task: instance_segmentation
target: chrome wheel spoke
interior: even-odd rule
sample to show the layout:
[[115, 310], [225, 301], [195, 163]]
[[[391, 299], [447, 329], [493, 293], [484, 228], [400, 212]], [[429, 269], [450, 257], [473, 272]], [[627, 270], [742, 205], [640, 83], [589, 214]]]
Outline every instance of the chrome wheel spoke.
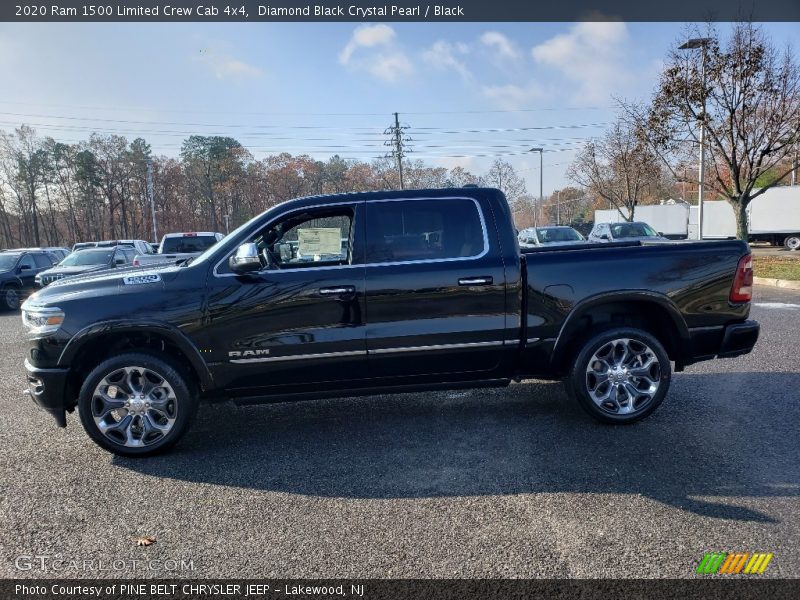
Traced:
[[129, 447], [147, 446], [156, 442], [168, 434], [174, 425], [177, 417], [178, 401], [173, 390], [164, 377], [150, 369], [134, 366], [130, 366], [110, 372], [95, 388], [92, 403], [92, 416], [100, 432], [116, 444]]
[[626, 415], [634, 413], [642, 409], [652, 400], [660, 386], [660, 364], [653, 350], [638, 340], [626, 338], [618, 338], [610, 341], [598, 348], [589, 361], [586, 369], [585, 382], [586, 390], [594, 403], [603, 411], [617, 415]]

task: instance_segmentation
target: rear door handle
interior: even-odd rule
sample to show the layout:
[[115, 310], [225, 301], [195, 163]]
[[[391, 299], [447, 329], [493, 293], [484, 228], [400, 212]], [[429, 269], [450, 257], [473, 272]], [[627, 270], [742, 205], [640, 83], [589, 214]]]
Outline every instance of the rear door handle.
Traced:
[[350, 295], [355, 293], [355, 286], [345, 285], [341, 286], [325, 287], [319, 289], [319, 293], [321, 296]]
[[461, 286], [470, 286], [491, 285], [494, 279], [490, 276], [481, 276], [479, 277], [470, 277], [460, 278], [457, 283]]

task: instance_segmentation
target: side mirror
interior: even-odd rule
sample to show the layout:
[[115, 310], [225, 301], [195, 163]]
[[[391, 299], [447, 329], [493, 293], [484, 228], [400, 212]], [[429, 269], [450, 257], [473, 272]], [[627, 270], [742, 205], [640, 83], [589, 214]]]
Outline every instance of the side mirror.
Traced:
[[609, 240], [609, 235], [604, 233], [600, 237], [600, 239], [607, 240]]
[[126, 262], [124, 258], [115, 258], [114, 262], [115, 266], [121, 266], [126, 264]]
[[659, 234], [657, 235], [664, 237], [664, 233], [660, 231], [656, 232]]
[[24, 265], [20, 265], [19, 270], [18, 270], [20, 273], [24, 271], [30, 271], [31, 269], [30, 265], [26, 264], [22, 264]]
[[246, 243], [239, 246], [235, 254], [229, 258], [229, 267], [235, 273], [242, 274], [254, 272], [260, 270], [262, 266], [257, 247], [255, 243]]

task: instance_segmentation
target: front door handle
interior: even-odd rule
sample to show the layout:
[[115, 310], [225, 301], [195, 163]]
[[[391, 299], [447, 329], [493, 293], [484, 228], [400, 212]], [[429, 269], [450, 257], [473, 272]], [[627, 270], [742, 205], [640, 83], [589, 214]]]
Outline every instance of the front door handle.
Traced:
[[480, 276], [478, 277], [470, 277], [460, 278], [457, 283], [461, 286], [472, 286], [491, 285], [494, 279], [490, 276]]
[[348, 285], [339, 286], [325, 287], [319, 289], [319, 294], [322, 296], [332, 296], [351, 295], [355, 293], [355, 286]]

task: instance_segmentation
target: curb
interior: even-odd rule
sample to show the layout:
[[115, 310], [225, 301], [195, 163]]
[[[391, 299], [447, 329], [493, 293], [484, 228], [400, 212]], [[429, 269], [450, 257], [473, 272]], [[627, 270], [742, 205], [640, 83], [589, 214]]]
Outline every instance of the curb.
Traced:
[[754, 277], [753, 280], [754, 284], [763, 285], [796, 290], [800, 290], [800, 281], [778, 279], [772, 278]]

